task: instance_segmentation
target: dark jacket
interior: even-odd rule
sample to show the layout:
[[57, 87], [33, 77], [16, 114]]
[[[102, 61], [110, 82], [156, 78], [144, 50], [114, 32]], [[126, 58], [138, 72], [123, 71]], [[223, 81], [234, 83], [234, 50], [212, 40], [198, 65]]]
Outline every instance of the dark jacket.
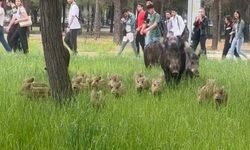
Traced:
[[195, 21], [193, 25], [194, 25], [194, 31], [192, 32], [198, 32], [193, 34], [195, 35], [196, 34], [200, 34], [195, 36], [207, 36], [208, 32], [208, 18], [205, 16], [202, 17], [201, 28], [199, 28], [199, 25], [197, 20]]

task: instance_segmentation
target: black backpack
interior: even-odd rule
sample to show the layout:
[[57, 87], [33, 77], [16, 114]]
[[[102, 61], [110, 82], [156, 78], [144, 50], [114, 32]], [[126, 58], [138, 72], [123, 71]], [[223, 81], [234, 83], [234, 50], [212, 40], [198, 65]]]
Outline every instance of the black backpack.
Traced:
[[[188, 41], [189, 37], [189, 30], [186, 24], [185, 27], [182, 33], [181, 37], [184, 41]], [[177, 21], [179, 29], [180, 29], [179, 20], [178, 19], [178, 15], [177, 17]]]
[[82, 14], [82, 10], [79, 8], [79, 16], [76, 16], [76, 17], [78, 20], [80, 24], [84, 24], [84, 18]]
[[158, 26], [158, 30], [159, 30], [162, 37], [164, 36], [164, 21], [161, 19], [157, 26]]

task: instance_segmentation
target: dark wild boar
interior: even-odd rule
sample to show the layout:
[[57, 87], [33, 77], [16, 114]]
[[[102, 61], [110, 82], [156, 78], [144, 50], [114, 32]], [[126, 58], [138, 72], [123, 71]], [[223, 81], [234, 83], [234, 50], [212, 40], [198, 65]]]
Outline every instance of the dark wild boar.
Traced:
[[162, 44], [159, 42], [154, 42], [150, 44], [145, 47], [144, 54], [144, 60], [145, 66], [146, 68], [158, 65], [160, 64], [160, 57], [162, 53], [163, 49]]
[[185, 70], [186, 58], [185, 50], [184, 49], [185, 45], [184, 41], [180, 38], [179, 38], [172, 36], [167, 39], [165, 43], [165, 47], [161, 56], [160, 62], [161, 64], [161, 68], [163, 69], [166, 82], [173, 81], [178, 84], [181, 78], [181, 77]]
[[195, 77], [199, 77], [199, 57], [195, 54], [194, 50], [190, 47], [186, 47], [188, 48], [185, 48], [186, 58], [186, 65], [185, 72], [186, 76], [191, 78]]

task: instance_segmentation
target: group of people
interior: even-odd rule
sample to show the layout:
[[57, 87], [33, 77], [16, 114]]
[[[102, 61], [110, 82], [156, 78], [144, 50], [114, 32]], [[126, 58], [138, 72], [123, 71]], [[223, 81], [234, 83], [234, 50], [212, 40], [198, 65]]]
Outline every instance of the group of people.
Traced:
[[246, 54], [241, 51], [242, 44], [244, 43], [244, 33], [245, 23], [241, 16], [240, 12], [237, 9], [234, 13], [234, 16], [232, 20], [232, 17], [229, 15], [227, 15], [224, 20], [225, 22], [225, 42], [223, 51], [222, 58], [229, 57], [227, 58], [231, 58], [234, 56], [240, 58], [242, 58], [243, 57], [247, 59], [247, 58]]
[[[140, 45], [143, 51], [145, 47], [155, 42], [160, 41], [162, 36], [165, 41], [169, 36], [174, 36], [182, 38], [188, 42], [188, 35], [185, 35], [185, 29], [188, 30], [182, 16], [178, 15], [177, 9], [173, 8], [170, 10], [165, 11], [165, 16], [163, 17], [158, 13], [155, 10], [153, 2], [150, 0], [146, 0], [146, 11], [143, 4], [137, 4], [137, 18], [128, 8], [122, 12], [123, 18], [122, 16], [121, 22], [124, 26], [123, 33], [123, 38], [121, 46], [118, 51], [118, 55], [120, 55], [124, 49], [126, 45], [130, 42], [134, 52], [137, 57], [140, 51]], [[206, 49], [205, 44], [207, 35], [208, 21], [207, 17], [205, 16], [205, 12], [202, 7], [199, 12], [200, 12], [194, 24], [194, 28], [193, 32], [192, 37], [193, 44], [191, 45], [195, 50], [200, 42], [201, 45], [202, 53], [206, 54]]]
[[[16, 52], [18, 50], [26, 54], [29, 52], [28, 41], [28, 33], [29, 27], [27, 26], [21, 26], [20, 22], [26, 22], [29, 18], [29, 17], [23, 5], [23, 1], [21, 0], [15, 0], [15, 2], [10, 1], [8, 4], [12, 9], [11, 14], [11, 20], [6, 29], [5, 29], [8, 34], [7, 37], [7, 41], [5, 40], [4, 35], [4, 27], [5, 11], [2, 5], [4, 0], [0, 0], [0, 41], [7, 52], [12, 52], [12, 51]], [[78, 31], [81, 27], [79, 20], [79, 9], [77, 5], [76, 4], [76, 0], [67, 0], [70, 5], [68, 20], [69, 19], [66, 36], [65, 35], [64, 41], [73, 52], [75, 55], [77, 52], [77, 35]]]
[[[121, 22], [124, 26], [123, 31], [123, 37], [121, 46], [118, 51], [118, 55], [120, 55], [128, 43], [131, 43], [132, 48], [136, 56], [138, 56], [140, 51], [140, 45], [143, 51], [145, 47], [154, 42], [160, 41], [161, 37], [165, 40], [171, 36], [175, 36], [181, 38], [188, 42], [188, 36], [185, 30], [188, 30], [182, 16], [178, 15], [177, 11], [174, 7], [170, 10], [165, 11], [164, 17], [162, 17], [155, 11], [153, 2], [150, 0], [146, 0], [146, 9], [143, 4], [137, 4], [137, 13], [136, 17], [128, 8], [122, 12], [123, 18], [122, 16]], [[245, 24], [242, 19], [239, 11], [235, 11], [233, 20], [230, 16], [225, 16], [225, 45], [222, 56], [223, 58], [227, 57], [230, 58], [234, 55], [237, 57], [243, 57], [247, 58], [245, 54], [241, 51], [241, 47], [244, 41], [244, 36], [243, 31]], [[191, 46], [195, 52], [200, 43], [200, 49], [202, 49], [198, 52], [198, 56], [207, 54], [206, 47], [206, 42], [208, 34], [208, 28], [209, 20], [205, 13], [205, 9], [201, 7], [198, 11], [198, 14], [193, 24], [193, 28], [191, 32], [191, 39], [190, 48]]]
[[[177, 13], [177, 9], [173, 8], [170, 10], [165, 11], [164, 18], [156, 12], [152, 0], [146, 0], [146, 9], [142, 3], [137, 5], [137, 15], [135, 16], [129, 9], [125, 9], [122, 13], [121, 23], [123, 24], [123, 37], [121, 46], [118, 51], [118, 56], [122, 53], [127, 44], [131, 43], [132, 48], [136, 56], [139, 56], [140, 45], [143, 51], [144, 48], [154, 42], [160, 41], [162, 36], [165, 41], [168, 37], [173, 36], [183, 38], [188, 42], [188, 35], [185, 35], [185, 29], [187, 29], [186, 25], [182, 17]], [[21, 27], [19, 22], [27, 21], [29, 17], [23, 5], [23, 0], [15, 0], [15, 3], [11, 2], [7, 3], [12, 7], [12, 17], [10, 22], [6, 29], [8, 33], [7, 38], [7, 43], [4, 37], [4, 24], [5, 12], [2, 6], [4, 0], [0, 0], [0, 41], [7, 52], [15, 51], [18, 49], [25, 54], [28, 53], [28, 44], [27, 37], [28, 27]], [[225, 43], [222, 58], [229, 57], [230, 59], [234, 55], [237, 57], [248, 57], [241, 51], [241, 47], [244, 41], [244, 31], [245, 23], [243, 20], [239, 11], [235, 11], [233, 19], [228, 14], [225, 18]], [[197, 16], [193, 25], [190, 47], [191, 46], [195, 51], [199, 43], [201, 49], [198, 55], [202, 54], [206, 55], [206, 42], [208, 31], [208, 20], [204, 8], [200, 8]], [[68, 17], [68, 25], [66, 35], [64, 40], [68, 47], [72, 50], [74, 54], [77, 54], [77, 37], [78, 31], [82, 28], [79, 19], [79, 9], [76, 3], [76, 0], [67, 0], [70, 6]]]
[[26, 26], [20, 26], [20, 23], [23, 22], [27, 21], [29, 18], [25, 8], [24, 8], [22, 0], [15, 0], [15, 3], [11, 2], [8, 3], [8, 5], [12, 7], [12, 15], [11, 20], [9, 24], [6, 29], [6, 32], [8, 32], [7, 38], [7, 42], [4, 37], [4, 23], [5, 13], [4, 9], [2, 5], [3, 4], [3, 0], [0, 0], [0, 40], [3, 46], [7, 52], [15, 51], [18, 49], [24, 53], [25, 54], [29, 53], [28, 48], [28, 42], [27, 37], [28, 27]]

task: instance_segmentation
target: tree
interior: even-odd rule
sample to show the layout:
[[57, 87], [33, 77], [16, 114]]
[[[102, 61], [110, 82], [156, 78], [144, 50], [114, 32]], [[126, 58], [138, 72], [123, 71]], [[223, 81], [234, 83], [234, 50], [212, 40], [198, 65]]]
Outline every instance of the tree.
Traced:
[[120, 22], [121, 16], [121, 0], [115, 0], [113, 1], [114, 3], [114, 34], [113, 39], [114, 43], [119, 44], [120, 44], [121, 40], [121, 33], [122, 35], [121, 29], [122, 27]]
[[41, 24], [42, 42], [44, 51], [45, 59], [49, 81], [52, 91], [52, 95], [53, 97], [61, 102], [64, 99], [70, 98], [72, 95], [72, 91], [71, 84], [68, 72], [68, 68], [70, 57], [68, 50], [64, 47], [62, 39], [61, 28], [61, 24], [60, 20], [61, 16], [61, 6], [62, 6], [59, 2], [59, 0], [40, 0], [41, 16]]
[[213, 14], [212, 18], [213, 22], [213, 34], [212, 45], [212, 49], [217, 49], [218, 43], [218, 35], [219, 19], [219, 14], [218, 16], [219, 12], [219, 1], [221, 0], [214, 0], [213, 7], [212, 5]]
[[100, 1], [98, 0], [96, 0], [95, 9], [95, 19], [94, 26], [96, 40], [98, 38], [100, 38], [101, 24], [101, 16]]

